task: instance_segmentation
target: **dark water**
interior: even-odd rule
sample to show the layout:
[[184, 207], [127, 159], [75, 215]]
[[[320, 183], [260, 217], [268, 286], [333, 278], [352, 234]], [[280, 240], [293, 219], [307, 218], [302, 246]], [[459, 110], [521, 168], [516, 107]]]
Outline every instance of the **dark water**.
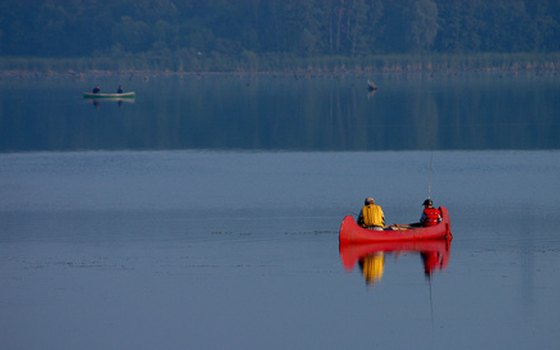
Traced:
[[[138, 95], [134, 103], [100, 102], [97, 106], [81, 100], [80, 91], [88, 87], [79, 82], [1, 83], [0, 106], [0, 348], [10, 349], [87, 349], [352, 348], [555, 349], [559, 348], [560, 228], [560, 158], [557, 115], [560, 84], [553, 81], [514, 79], [472, 79], [459, 81], [393, 80], [386, 77], [379, 92], [369, 97], [361, 81], [260, 79], [256, 80], [225, 79], [130, 81]], [[378, 247], [363, 252], [339, 251], [337, 239], [339, 225], [344, 215], [357, 212], [365, 195], [373, 195], [383, 207], [389, 222], [408, 222], [418, 219], [421, 203], [429, 191], [436, 204], [449, 208], [454, 239], [450, 246]], [[428, 279], [425, 268], [432, 257], [436, 258]]]
[[[194, 78], [147, 81], [132, 79], [124, 87], [137, 91], [135, 103], [102, 101], [94, 104], [90, 100], [82, 101], [80, 92], [88, 90], [95, 83], [66, 81], [56, 84], [51, 81], [28, 83], [0, 82], [0, 152], [37, 151], [112, 150], [132, 149], [141, 150], [201, 149], [224, 150], [303, 150], [315, 151], [382, 150], [476, 150], [499, 149], [560, 149], [560, 123], [558, 119], [560, 82], [552, 79], [470, 78], [450, 80], [414, 80], [392, 79], [380, 80], [381, 90], [368, 95], [364, 81], [352, 79], [330, 80], [300, 80], [280, 78], [258, 79], [227, 77], [211, 77], [198, 80]], [[106, 93], [114, 90], [115, 81], [104, 81], [101, 85]]]

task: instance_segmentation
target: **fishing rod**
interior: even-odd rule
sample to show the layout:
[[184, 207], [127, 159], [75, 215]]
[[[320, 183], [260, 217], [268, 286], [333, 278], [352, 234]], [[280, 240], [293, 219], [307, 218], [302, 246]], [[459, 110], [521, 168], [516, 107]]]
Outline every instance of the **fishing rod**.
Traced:
[[430, 154], [429, 171], [428, 179], [427, 192], [427, 199], [431, 199], [432, 180], [433, 174], [433, 152], [432, 150]]

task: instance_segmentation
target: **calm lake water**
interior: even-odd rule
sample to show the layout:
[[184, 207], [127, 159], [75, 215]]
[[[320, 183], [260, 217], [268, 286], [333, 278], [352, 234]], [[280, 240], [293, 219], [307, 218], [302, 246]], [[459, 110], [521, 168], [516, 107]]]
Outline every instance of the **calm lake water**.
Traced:
[[[0, 81], [0, 349], [395, 349], [558, 349], [560, 345], [560, 277], [560, 118], [560, 80], [514, 78], [398, 79], [387, 76], [376, 80], [381, 89], [371, 96], [360, 79], [215, 78], [103, 80], [99, 82], [105, 91], [122, 84], [138, 93], [134, 102], [82, 100], [81, 92], [90, 89], [94, 81]], [[388, 223], [416, 221], [427, 194], [449, 210], [454, 238], [450, 246], [430, 246], [381, 252], [383, 247], [362, 252], [338, 250], [338, 228], [344, 215], [357, 213], [366, 195], [373, 195], [383, 207]], [[425, 264], [429, 252], [438, 252], [441, 264], [426, 275]], [[382, 273], [368, 274], [373, 257], [382, 258]]]

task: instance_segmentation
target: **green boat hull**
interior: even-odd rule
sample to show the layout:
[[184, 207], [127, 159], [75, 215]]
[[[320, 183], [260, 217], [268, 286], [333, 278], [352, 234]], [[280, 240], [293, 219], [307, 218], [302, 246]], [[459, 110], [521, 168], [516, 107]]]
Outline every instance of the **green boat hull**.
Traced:
[[135, 98], [135, 92], [117, 93], [97, 93], [85, 92], [87, 93], [83, 93], [83, 98], [88, 99], [131, 99]]

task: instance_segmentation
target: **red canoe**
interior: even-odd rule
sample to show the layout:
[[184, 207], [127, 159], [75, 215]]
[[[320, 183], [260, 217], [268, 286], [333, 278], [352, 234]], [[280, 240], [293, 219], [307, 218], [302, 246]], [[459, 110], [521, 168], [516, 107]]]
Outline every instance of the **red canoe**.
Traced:
[[439, 208], [443, 220], [435, 226], [411, 228], [406, 230], [397, 230], [387, 229], [382, 231], [378, 231], [366, 229], [359, 226], [354, 218], [349, 215], [344, 218], [340, 227], [339, 236], [339, 244], [369, 243], [378, 242], [401, 241], [433, 240], [436, 239], [452, 239], [448, 210], [444, 207]]

